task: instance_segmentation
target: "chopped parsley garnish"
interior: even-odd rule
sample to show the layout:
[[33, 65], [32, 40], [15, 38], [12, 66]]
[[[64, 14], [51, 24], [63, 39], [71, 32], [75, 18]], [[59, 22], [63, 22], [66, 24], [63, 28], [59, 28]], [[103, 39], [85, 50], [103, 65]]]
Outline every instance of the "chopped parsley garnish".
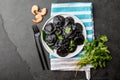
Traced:
[[63, 40], [63, 36], [59, 34], [57, 33], [59, 32], [55, 32], [56, 35], [59, 40]]
[[68, 25], [65, 29], [65, 33], [68, 34], [71, 32], [71, 29]]

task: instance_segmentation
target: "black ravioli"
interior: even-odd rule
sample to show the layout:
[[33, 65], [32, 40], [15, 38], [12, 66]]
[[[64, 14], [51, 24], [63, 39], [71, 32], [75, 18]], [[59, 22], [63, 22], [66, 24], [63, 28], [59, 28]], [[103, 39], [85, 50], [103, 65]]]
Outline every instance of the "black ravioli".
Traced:
[[61, 35], [63, 31], [61, 30], [63, 29], [57, 28], [56, 28], [55, 32], [56, 32], [60, 35]]
[[65, 47], [69, 47], [70, 41], [70, 39], [65, 39], [62, 41], [62, 45], [67, 46]]
[[76, 45], [80, 45], [84, 43], [84, 37], [81, 33], [81, 35], [74, 38], [75, 43]]
[[78, 23], [75, 23], [76, 28], [76, 32], [81, 32], [82, 34], [83, 29], [82, 25]]
[[64, 56], [68, 55], [68, 52], [65, 46], [62, 46], [57, 49], [57, 54], [62, 57], [66, 57]]
[[53, 47], [56, 49], [59, 49], [57, 48], [61, 47], [62, 43], [63, 42], [59, 40], [58, 39]]
[[56, 42], [57, 38], [54, 34], [50, 35], [46, 35], [46, 42], [49, 46], [53, 46]]
[[57, 50], [57, 54], [62, 57], [66, 56], [67, 54], [68, 56], [69, 50], [69, 46], [70, 40], [68, 39], [64, 39], [60, 44], [60, 45]]
[[65, 21], [65, 20], [63, 16], [57, 15], [59, 16], [55, 16], [53, 20], [53, 25], [54, 23], [56, 27], [62, 27], [64, 25]]
[[70, 25], [74, 24], [74, 19], [71, 17], [66, 17], [65, 20], [65, 27], [66, 25]]
[[53, 24], [51, 23], [47, 23], [49, 24], [46, 24], [44, 29], [47, 34], [50, 34], [54, 32], [55, 30], [55, 28]]

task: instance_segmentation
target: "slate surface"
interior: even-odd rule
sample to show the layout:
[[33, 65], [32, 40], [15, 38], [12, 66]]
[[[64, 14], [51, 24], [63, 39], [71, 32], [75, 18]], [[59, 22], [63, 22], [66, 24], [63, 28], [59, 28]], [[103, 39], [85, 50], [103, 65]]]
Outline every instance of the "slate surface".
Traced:
[[20, 80], [24, 80], [28, 79], [29, 80], [33, 80], [33, 78], [29, 70], [29, 68], [25, 61], [23, 61], [18, 53], [16, 48], [14, 44], [10, 41], [7, 34], [4, 29], [4, 24], [2, 16], [0, 14], [0, 80], [17, 80], [15, 79]]
[[[98, 69], [96, 70], [92, 69], [92, 80], [120, 80], [120, 69], [119, 71], [120, 63], [120, 58], [119, 60], [120, 54], [120, 35], [119, 37], [120, 30], [120, 26], [119, 28], [120, 22], [120, 0], [0, 0], [0, 13], [2, 16], [2, 20], [0, 20], [0, 68], [0, 80], [73, 80], [74, 76], [74, 72], [61, 72], [57, 71], [55, 72], [47, 71], [43, 71], [41, 70], [41, 66], [38, 55], [36, 49], [33, 37], [33, 33], [31, 27], [32, 24], [31, 19], [35, 17], [30, 12], [33, 4], [38, 4], [41, 8], [45, 7], [48, 9], [48, 13], [44, 18], [43, 22], [39, 24], [39, 28], [41, 28], [41, 27], [50, 16], [50, 11], [51, 3], [56, 2], [67, 2], [72, 1], [70, 2], [83, 1], [92, 1], [93, 3], [94, 9], [93, 14], [94, 12], [95, 35], [105, 34], [108, 36], [109, 40], [108, 45], [112, 55], [113, 59], [109, 64], [108, 62], [108, 67], [104, 69]], [[77, 76], [78, 80], [84, 80], [85, 78], [84, 72], [79, 72]], [[1, 26], [2, 25], [2, 21], [4, 21], [4, 26]]]

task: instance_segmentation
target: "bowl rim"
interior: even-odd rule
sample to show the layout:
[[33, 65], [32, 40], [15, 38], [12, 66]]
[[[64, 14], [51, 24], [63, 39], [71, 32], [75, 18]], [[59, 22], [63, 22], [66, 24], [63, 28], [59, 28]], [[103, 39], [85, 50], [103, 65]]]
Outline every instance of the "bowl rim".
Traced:
[[[82, 50], [84, 46], [84, 42], [82, 45], [79, 46], [82, 47], [79, 51], [79, 52], [69, 56], [68, 55], [64, 57], [62, 57], [55, 53], [55, 50], [51, 50], [44, 40], [43, 41], [43, 37], [42, 30], [44, 30], [45, 25], [51, 21], [55, 16], [60, 15], [64, 17], [66, 16], [67, 18], [68, 16], [73, 18], [75, 21], [76, 23], [76, 20], [78, 24], [79, 23], [82, 25], [83, 29], [83, 33], [85, 40], [83, 41], [85, 41], [87, 37], [86, 30], [86, 29], [83, 23], [80, 19], [73, 15], [69, 14], [57, 14], [53, 16], [52, 16], [46, 21], [42, 27], [41, 34], [40, 38], [41, 37], [42, 44], [46, 50], [50, 55], [53, 55], [58, 58], [70, 58], [80, 53]], [[69, 54], [71, 54], [70, 52]], [[78, 49], [78, 46], [77, 47]], [[75, 52], [75, 51], [74, 50], [74, 52]]]

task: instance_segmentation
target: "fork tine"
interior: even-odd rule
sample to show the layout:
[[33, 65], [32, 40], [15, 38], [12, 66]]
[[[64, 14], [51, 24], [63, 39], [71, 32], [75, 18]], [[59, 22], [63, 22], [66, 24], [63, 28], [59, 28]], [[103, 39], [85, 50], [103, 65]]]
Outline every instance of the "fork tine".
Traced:
[[35, 23], [33, 26], [32, 24], [32, 26], [34, 33], [38, 33], [39, 31], [39, 29]]

